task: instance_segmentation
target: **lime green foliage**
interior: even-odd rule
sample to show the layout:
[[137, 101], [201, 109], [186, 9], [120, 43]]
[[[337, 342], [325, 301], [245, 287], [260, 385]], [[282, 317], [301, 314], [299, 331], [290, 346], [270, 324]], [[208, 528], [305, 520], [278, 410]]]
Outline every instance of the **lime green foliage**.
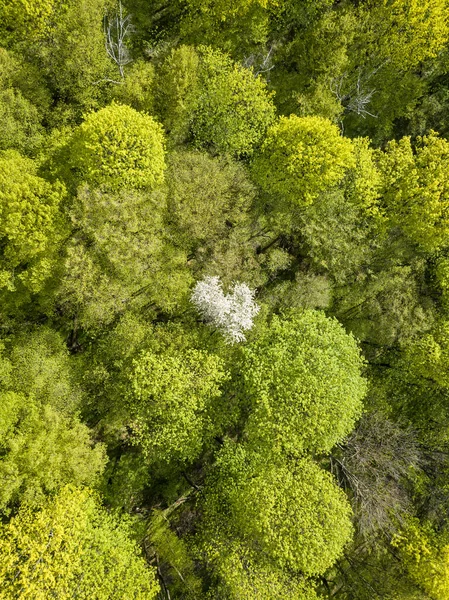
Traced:
[[63, 187], [59, 184], [52, 185], [36, 175], [36, 168], [33, 162], [12, 151], [0, 154], [0, 236], [2, 243], [2, 251], [0, 261], [0, 287], [11, 292], [25, 288], [28, 292], [38, 292], [52, 272], [54, 261], [54, 252], [58, 242], [61, 230], [61, 220], [57, 209], [64, 194]]
[[2, 36], [6, 35], [6, 39], [10, 38], [13, 41], [35, 41], [44, 36], [48, 29], [50, 19], [54, 10], [56, 4], [55, 0], [1, 0], [0, 5], [0, 19]]
[[250, 155], [262, 139], [268, 126], [274, 121], [275, 111], [271, 96], [264, 81], [259, 77], [255, 77], [253, 72], [233, 62], [230, 56], [206, 46], [199, 47], [197, 51], [187, 46], [181, 46], [170, 54], [162, 65], [157, 95], [157, 104], [164, 123], [169, 132], [173, 132], [173, 139], [180, 142], [185, 137], [192, 140], [194, 146], [207, 148], [216, 152], [227, 153], [237, 156]]
[[[28, 100], [29, 111], [35, 111], [41, 116], [48, 113], [51, 101], [51, 95], [44, 77], [40, 69], [35, 65], [28, 62], [19, 55], [0, 47], [0, 89], [5, 91], [11, 88], [18, 97]], [[21, 124], [18, 122], [16, 126], [20, 128]]]
[[95, 185], [104, 184], [113, 188], [125, 187], [140, 188], [153, 188], [163, 182], [165, 169], [164, 146], [164, 138], [162, 128], [153, 118], [126, 105], [112, 104], [95, 113], [91, 113], [79, 127], [72, 142], [71, 153], [72, 166], [79, 172], [79, 179]]
[[181, 34], [188, 39], [196, 40], [200, 39], [204, 42], [230, 51], [234, 50], [240, 55], [253, 50], [266, 42], [269, 31], [269, 21], [270, 11], [277, 11], [282, 3], [277, 0], [237, 0], [232, 3], [221, 0], [188, 0], [187, 4], [188, 8], [187, 14], [181, 23]]
[[170, 51], [158, 70], [155, 85], [155, 102], [157, 111], [171, 140], [176, 144], [184, 141], [188, 136], [191, 123], [192, 114], [201, 90], [199, 86], [199, 55], [193, 47], [182, 45]]
[[41, 327], [18, 334], [5, 345], [5, 355], [10, 366], [7, 379], [3, 378], [2, 383], [9, 389], [20, 394], [31, 394], [36, 401], [50, 405], [58, 411], [68, 415], [72, 414], [78, 410], [83, 398], [81, 389], [77, 380], [77, 373], [75, 366], [70, 358], [65, 341], [61, 335], [47, 327]]
[[348, 47], [355, 34], [357, 22], [352, 10], [327, 10], [328, 1], [315, 2], [298, 2], [287, 0], [284, 5], [285, 9], [283, 16], [291, 38], [288, 43], [282, 44], [276, 51], [273, 61], [274, 69], [269, 73], [276, 92], [275, 99], [282, 113], [286, 115], [293, 113], [303, 116], [322, 116], [335, 122], [341, 115], [343, 108], [339, 100], [333, 92], [336, 83], [347, 71], [349, 62]]
[[399, 551], [410, 578], [425, 591], [432, 600], [447, 600], [449, 593], [449, 542], [447, 532], [436, 533], [429, 524], [421, 525], [417, 519], [409, 520], [403, 531], [394, 537], [392, 543]]
[[221, 548], [221, 554], [217, 545], [216, 552], [213, 558], [215, 569], [219, 582], [207, 597], [212, 599], [225, 597], [231, 600], [277, 600], [281, 598], [287, 600], [318, 600], [314, 584], [302, 578], [287, 574], [266, 560], [258, 553], [239, 543], [227, 543], [225, 547]]
[[41, 503], [46, 495], [53, 493], [66, 483], [86, 484], [93, 485], [107, 463], [103, 444], [92, 445], [90, 430], [77, 419], [75, 412], [82, 398], [66, 348], [61, 337], [50, 329], [40, 328], [35, 331], [17, 336], [1, 346], [0, 371], [1, 396], [0, 409], [0, 477], [2, 484], [0, 491], [0, 511], [5, 512], [12, 506], [24, 501], [35, 504]]
[[244, 396], [251, 402], [251, 411], [247, 427], [247, 433], [252, 443], [267, 445], [277, 451], [285, 450], [288, 454], [297, 455], [305, 451], [328, 451], [350, 432], [361, 413], [362, 401], [366, 391], [366, 383], [361, 374], [363, 363], [355, 339], [346, 333], [338, 322], [327, 318], [322, 312], [304, 311], [281, 318], [274, 316], [270, 325], [261, 330], [257, 338], [243, 349]]
[[72, 219], [77, 231], [66, 251], [63, 276], [58, 290], [57, 297], [66, 314], [76, 316], [80, 325], [88, 329], [96, 329], [111, 321], [129, 307], [154, 306], [171, 312], [180, 304], [188, 292], [192, 280], [186, 265], [186, 255], [167, 240], [163, 228], [163, 217], [166, 201], [162, 191], [132, 190], [120, 190], [113, 192], [85, 188], [80, 188], [71, 212]]
[[38, 111], [20, 92], [10, 88], [0, 91], [0, 150], [5, 150], [11, 148], [24, 152], [31, 153], [36, 150], [42, 142], [43, 134], [43, 130], [41, 126]]
[[420, 245], [425, 251], [432, 252], [446, 245], [449, 232], [448, 208], [449, 204], [448, 176], [449, 170], [449, 143], [432, 131], [429, 135], [418, 139], [414, 149], [408, 136], [398, 142], [394, 141], [389, 142], [385, 152], [378, 155], [379, 165], [383, 178], [382, 196], [386, 215], [394, 225], [401, 227], [411, 241]]
[[210, 438], [214, 431], [213, 412], [213, 401], [221, 395], [220, 386], [227, 378], [221, 359], [203, 351], [190, 349], [178, 354], [166, 353], [159, 355], [147, 352], [134, 361], [134, 370], [131, 376], [131, 409], [134, 414], [132, 425], [136, 441], [142, 446], [145, 453], [150, 460], [169, 460], [190, 461], [197, 457], [201, 451], [205, 439]]
[[59, 125], [68, 119], [79, 119], [83, 111], [95, 108], [104, 103], [107, 83], [105, 80], [115, 75], [116, 67], [106, 54], [103, 26], [103, 21], [108, 0], [67, 0], [63, 2], [58, 2], [46, 37], [35, 49], [37, 63], [48, 79], [53, 93], [60, 101], [51, 116], [51, 122]]
[[254, 235], [256, 226], [251, 211], [256, 194], [256, 189], [243, 165], [226, 156], [212, 157], [204, 152], [194, 151], [182, 151], [169, 154], [169, 166], [166, 179], [168, 187], [166, 220], [167, 229], [172, 233], [172, 242], [187, 252], [189, 259], [189, 266], [196, 280], [202, 278], [204, 274], [221, 277], [225, 286], [231, 286], [235, 280], [245, 281], [252, 287], [260, 286], [265, 280], [259, 260], [255, 252], [258, 242]]
[[212, 158], [205, 153], [195, 152], [180, 152], [170, 155], [170, 165], [167, 180], [169, 188], [168, 199], [168, 217], [170, 224], [175, 228], [177, 241], [190, 250], [201, 249], [204, 253], [206, 248], [229, 235], [230, 228], [238, 225], [245, 219], [255, 195], [254, 186], [249, 180], [242, 166], [227, 158]]
[[179, 538], [176, 534], [170, 527], [170, 523], [168, 518], [170, 509], [163, 511], [155, 509], [153, 513], [147, 530], [149, 543], [151, 546], [150, 552], [155, 554], [160, 562], [168, 566], [171, 577], [175, 582], [174, 587], [175, 593], [186, 594], [188, 598], [196, 599], [202, 595], [201, 581], [195, 574], [195, 564], [189, 552], [189, 547], [185, 540]]
[[346, 197], [355, 205], [363, 207], [368, 213], [380, 219], [378, 203], [382, 181], [382, 175], [377, 164], [376, 155], [376, 151], [370, 147], [370, 142], [369, 138], [355, 138], [352, 142], [355, 160], [355, 167], [348, 172], [345, 193]]
[[379, 54], [379, 59], [391, 60], [397, 68], [403, 70], [415, 67], [424, 60], [435, 57], [446, 44], [449, 34], [448, 8], [446, 0], [383, 0], [380, 2], [368, 3], [369, 13], [362, 7], [361, 12], [361, 24], [367, 26], [367, 38], [364, 44], [379, 44], [376, 49]]
[[206, 533], [205, 551], [211, 559], [220, 562], [220, 555], [227, 543], [226, 539], [235, 537], [267, 558], [274, 567], [312, 575], [322, 573], [335, 562], [352, 536], [351, 509], [344, 493], [335, 484], [331, 475], [325, 472], [309, 459], [302, 459], [291, 463], [280, 458], [267, 460], [266, 456], [249, 452], [229, 441], [219, 453], [214, 473], [205, 492], [204, 513]]
[[288, 117], [281, 117], [278, 122], [269, 129], [261, 150], [254, 160], [252, 172], [262, 189], [275, 197], [286, 211], [291, 206], [305, 206], [317, 200], [322, 193], [341, 184], [348, 170], [355, 166], [354, 151], [350, 140], [341, 136], [337, 126], [320, 117], [299, 117], [292, 115]]
[[0, 478], [2, 482], [0, 493], [0, 510], [4, 512], [12, 505], [25, 501], [33, 504], [40, 504], [48, 494], [56, 493], [63, 485], [68, 483], [92, 485], [97, 482], [99, 475], [104, 468], [106, 460], [104, 448], [101, 444], [92, 447], [90, 430], [75, 417], [66, 417], [47, 404], [41, 404], [32, 396], [6, 391], [1, 393], [1, 415], [2, 433], [0, 465]]
[[236, 64], [226, 55], [203, 46], [200, 50], [201, 64], [200, 71], [201, 93], [196, 106], [192, 126], [192, 133], [195, 145], [201, 147], [211, 147], [219, 152], [227, 152], [234, 155], [251, 155], [254, 149], [261, 141], [268, 126], [274, 121], [275, 109], [265, 83], [260, 76], [254, 77], [252, 70], [244, 68]]
[[444, 320], [438, 323], [431, 332], [424, 335], [409, 345], [406, 349], [406, 355], [404, 359], [415, 376], [423, 378], [427, 381], [433, 381], [443, 388], [449, 388], [449, 321]]
[[153, 569], [148, 568], [140, 556], [136, 543], [131, 539], [131, 531], [127, 523], [118, 519], [101, 508], [97, 497], [87, 490], [66, 486], [58, 497], [44, 505], [40, 512], [34, 513], [25, 507], [8, 525], [2, 526], [0, 541], [0, 576], [3, 598], [21, 597], [39, 600], [46, 600], [51, 597], [108, 600], [120, 599], [151, 600], [156, 597], [159, 589]]
[[240, 0], [236, 2], [231, 6], [228, 2], [221, 0], [207, 0], [204, 2], [197, 0], [188, 0], [188, 5], [193, 9], [199, 10], [213, 15], [213, 19], [217, 21], [225, 21], [229, 19], [237, 17], [242, 18], [249, 12], [254, 5], [259, 5], [264, 8], [266, 8], [270, 5], [275, 6], [280, 3], [276, 0]]
[[139, 60], [133, 63], [128, 67], [125, 78], [120, 85], [116, 85], [112, 90], [112, 94], [115, 100], [121, 104], [126, 104], [138, 111], [153, 113], [154, 97], [154, 67], [151, 63]]
[[441, 257], [436, 263], [435, 272], [435, 277], [441, 292], [441, 301], [446, 311], [449, 307], [449, 259], [445, 257]]

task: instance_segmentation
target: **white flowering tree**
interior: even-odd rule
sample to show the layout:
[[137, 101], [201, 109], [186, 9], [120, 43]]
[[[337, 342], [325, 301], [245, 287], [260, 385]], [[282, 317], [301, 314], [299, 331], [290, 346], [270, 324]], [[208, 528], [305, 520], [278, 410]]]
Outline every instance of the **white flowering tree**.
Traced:
[[223, 333], [228, 343], [232, 344], [246, 340], [243, 332], [251, 329], [253, 325], [253, 319], [261, 309], [254, 300], [255, 292], [243, 283], [234, 283], [232, 293], [225, 294], [219, 277], [208, 276], [196, 283], [191, 296], [191, 301], [206, 322], [214, 326]]

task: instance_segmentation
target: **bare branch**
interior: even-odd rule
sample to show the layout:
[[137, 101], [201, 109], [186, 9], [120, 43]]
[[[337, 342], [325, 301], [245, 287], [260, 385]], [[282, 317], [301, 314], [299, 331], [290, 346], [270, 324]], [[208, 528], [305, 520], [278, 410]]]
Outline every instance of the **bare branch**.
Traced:
[[272, 62], [272, 56], [275, 49], [275, 45], [273, 44], [266, 55], [260, 54], [252, 54], [248, 56], [244, 59], [242, 64], [246, 68], [252, 68], [255, 77], [263, 73], [267, 73], [271, 71], [276, 65]]
[[124, 67], [132, 61], [129, 51], [125, 43], [126, 39], [133, 30], [131, 22], [131, 15], [124, 16], [121, 2], [119, 2], [118, 12], [114, 17], [110, 19], [106, 17], [104, 25], [105, 41], [105, 46], [107, 54], [118, 66], [121, 78], [124, 78]]

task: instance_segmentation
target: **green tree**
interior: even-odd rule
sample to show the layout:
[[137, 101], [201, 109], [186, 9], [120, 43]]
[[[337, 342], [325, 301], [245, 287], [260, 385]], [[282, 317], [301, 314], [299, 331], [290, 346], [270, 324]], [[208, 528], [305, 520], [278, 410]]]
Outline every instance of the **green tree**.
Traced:
[[266, 84], [260, 76], [254, 77], [252, 70], [244, 68], [236, 64], [226, 55], [206, 47], [200, 47], [200, 83], [201, 93], [194, 112], [192, 130], [194, 145], [201, 147], [211, 147], [220, 152], [227, 152], [236, 156], [250, 155], [262, 140], [267, 128], [274, 121], [275, 111], [271, 95], [267, 90]]
[[324, 452], [328, 451], [351, 431], [362, 410], [362, 400], [366, 392], [366, 383], [361, 374], [363, 363], [355, 339], [346, 333], [337, 321], [329, 319], [322, 313], [315, 311], [305, 311], [288, 314], [283, 317], [273, 316], [271, 323], [261, 330], [256, 338], [242, 349], [243, 359], [242, 370], [244, 382], [242, 393], [249, 406], [250, 412], [246, 429], [249, 441], [257, 447], [264, 447], [297, 456], [305, 451]]
[[399, 551], [410, 578], [421, 588], [425, 591], [432, 600], [445, 600], [449, 593], [449, 547], [447, 531], [436, 533], [429, 524], [421, 525], [417, 519], [412, 519], [406, 525], [403, 531], [394, 537], [392, 543]]
[[164, 138], [161, 126], [150, 116], [139, 112], [126, 105], [112, 104], [95, 113], [91, 113], [79, 127], [74, 136], [70, 151], [72, 168], [78, 172], [78, 179], [97, 186], [103, 184], [112, 187], [153, 188], [163, 182], [165, 166]]
[[107, 80], [115, 77], [115, 66], [106, 54], [103, 21], [109, 0], [69, 0], [68, 1], [54, 4], [54, 13], [45, 35], [32, 50], [37, 64], [46, 76], [50, 88], [57, 102], [52, 111], [50, 122], [58, 126], [68, 121], [79, 121], [83, 111], [95, 109], [103, 104], [108, 94], [107, 88], [110, 84]]
[[66, 486], [54, 500], [48, 501], [37, 514], [26, 507], [6, 525], [2, 526], [0, 546], [0, 579], [2, 583], [1, 598], [26, 597], [41, 600], [54, 596], [63, 599], [69, 598], [76, 594], [80, 599], [96, 598], [100, 600], [130, 598], [138, 600], [151, 600], [156, 598], [159, 589], [154, 571], [146, 566], [132, 537], [131, 529], [126, 521], [122, 521], [102, 508], [98, 497], [88, 490]]
[[69, 415], [76, 413], [81, 407], [84, 399], [83, 394], [79, 381], [79, 374], [76, 363], [69, 354], [64, 338], [58, 333], [49, 327], [41, 326], [33, 329], [29, 328], [4, 341], [5, 348], [3, 353], [9, 366], [2, 381], [7, 388], [19, 394], [31, 394], [35, 400], [45, 404], [49, 404], [59, 412]]
[[341, 135], [336, 125], [325, 119], [318, 117], [299, 117], [292, 115], [288, 117], [282, 117], [268, 131], [260, 152], [254, 159], [252, 170], [254, 177], [264, 191], [274, 196], [281, 210], [288, 211], [291, 207], [308, 205], [316, 201], [322, 193], [341, 184], [348, 171], [355, 166], [354, 150], [351, 141]]
[[37, 108], [30, 103], [27, 99], [23, 97], [20, 91], [10, 88], [0, 91], [0, 150], [6, 150], [12, 148], [27, 154], [33, 154], [42, 142], [43, 136], [43, 129], [40, 122], [40, 117]]
[[259, 553], [238, 542], [228, 542], [225, 549], [216, 546], [214, 555], [209, 558], [213, 566], [216, 580], [207, 598], [216, 599], [224, 597], [234, 600], [276, 600], [280, 598], [287, 600], [319, 600], [313, 581], [284, 571], [276, 567], [268, 560], [262, 558]]
[[175, 459], [182, 462], [191, 461], [199, 455], [206, 441], [213, 436], [218, 424], [214, 422], [214, 403], [221, 395], [220, 385], [227, 380], [222, 361], [217, 357], [200, 350], [189, 349], [177, 354], [171, 352], [158, 355], [147, 352], [140, 355], [134, 362], [134, 369], [130, 378], [131, 390], [129, 400], [132, 417], [131, 424], [136, 442], [140, 444], [149, 459], [169, 461]]
[[[261, 557], [265, 557], [274, 568], [274, 575], [277, 569], [315, 575], [322, 573], [333, 564], [352, 536], [351, 509], [343, 491], [336, 486], [331, 475], [324, 471], [309, 459], [304, 458], [292, 463], [279, 457], [268, 460], [263, 454], [253, 453], [242, 446], [229, 441], [223, 446], [205, 491], [203, 534], [204, 549], [210, 560], [219, 562], [221, 554], [233, 539], [238, 540], [251, 551], [257, 549]], [[231, 572], [226, 575], [231, 578], [236, 574]]]
[[229, 56], [210, 47], [202, 46], [195, 50], [186, 46], [181, 46], [170, 54], [162, 65], [158, 87], [157, 97], [164, 123], [169, 131], [173, 131], [176, 140], [181, 141], [184, 136], [198, 148], [204, 147], [220, 153], [229, 153], [235, 156], [249, 156], [261, 141], [267, 128], [274, 121], [275, 111], [271, 96], [265, 83], [259, 76], [255, 77], [253, 72], [233, 62]]
[[372, 52], [377, 52], [379, 60], [386, 59], [392, 61], [398, 69], [404, 70], [411, 67], [415, 67], [426, 59], [436, 57], [439, 51], [444, 47], [449, 35], [449, 24], [447, 18], [447, 4], [445, 0], [395, 0], [391, 2], [387, 0], [377, 3], [368, 0], [361, 8], [361, 24], [365, 29], [365, 38], [362, 43]]
[[169, 158], [167, 212], [167, 220], [175, 231], [176, 241], [190, 252], [196, 252], [198, 259], [205, 254], [207, 258], [219, 240], [229, 237], [230, 231], [244, 223], [248, 216], [255, 193], [255, 189], [242, 166], [228, 158], [222, 157], [213, 158], [205, 153], [188, 151], [173, 153]]
[[29, 2], [26, 0], [2, 0], [0, 3], [0, 18], [2, 34], [8, 41], [19, 42], [28, 39], [35, 41], [43, 37], [48, 29], [51, 17], [55, 7], [55, 0], [40, 0], [36, 2]]
[[97, 483], [106, 461], [104, 447], [100, 444], [93, 446], [89, 429], [75, 417], [65, 416], [49, 405], [38, 402], [33, 396], [7, 391], [1, 391], [1, 413], [2, 435], [0, 465], [0, 479], [2, 483], [0, 494], [0, 511], [8, 513], [10, 508], [22, 502], [38, 505], [44, 501], [45, 496], [55, 493], [63, 486], [69, 483], [77, 485], [86, 484], [91, 485]]
[[6, 151], [0, 155], [0, 234], [2, 241], [0, 287], [4, 292], [38, 292], [52, 273], [55, 262], [55, 254], [61, 234], [64, 230], [63, 222], [59, 211], [59, 205], [64, 195], [64, 187], [58, 183], [52, 185], [36, 175], [36, 167], [32, 160], [25, 158], [13, 151]]
[[[187, 296], [191, 278], [186, 262], [186, 254], [172, 243], [164, 229], [163, 219], [167, 200], [163, 191], [133, 190], [122, 189], [111, 191], [81, 187], [71, 210], [71, 217], [75, 228], [75, 234], [66, 248], [62, 277], [56, 295], [56, 302], [68, 316], [76, 320], [76, 326], [86, 329], [96, 330], [109, 323], [129, 308], [139, 310], [144, 307], [154, 310], [161, 309], [170, 313], [177, 309], [184, 301]], [[142, 170], [142, 177], [147, 177], [147, 173]]]
[[121, 104], [126, 104], [138, 111], [145, 112], [150, 114], [154, 113], [154, 102], [155, 70], [152, 63], [141, 60], [137, 60], [128, 67], [125, 79], [121, 83], [113, 88], [111, 93], [116, 101]]
[[6, 512], [25, 501], [35, 504], [42, 502], [46, 495], [56, 493], [62, 485], [69, 483], [94, 485], [97, 481], [107, 462], [103, 445], [93, 443], [90, 430], [80, 422], [77, 414], [82, 405], [82, 393], [77, 380], [77, 375], [63, 340], [57, 333], [46, 327], [40, 327], [19, 334], [1, 342], [0, 375], [0, 392], [2, 398], [0, 412], [1, 445], [0, 458], [0, 478], [2, 482], [0, 493], [0, 511]]
[[158, 69], [155, 84], [155, 100], [156, 110], [162, 121], [170, 139], [176, 144], [184, 142], [188, 137], [191, 124], [192, 115], [201, 92], [199, 78], [199, 56], [194, 47], [182, 45], [171, 50]]
[[391, 223], [401, 228], [411, 241], [418, 244], [426, 251], [432, 252], [446, 245], [447, 241], [449, 223], [447, 219], [448, 187], [447, 168], [449, 157], [449, 143], [432, 131], [428, 136], [418, 139], [414, 148], [409, 137], [402, 138], [399, 142], [392, 141], [387, 144], [386, 151], [378, 155], [379, 167], [383, 175], [382, 201], [387, 216]]

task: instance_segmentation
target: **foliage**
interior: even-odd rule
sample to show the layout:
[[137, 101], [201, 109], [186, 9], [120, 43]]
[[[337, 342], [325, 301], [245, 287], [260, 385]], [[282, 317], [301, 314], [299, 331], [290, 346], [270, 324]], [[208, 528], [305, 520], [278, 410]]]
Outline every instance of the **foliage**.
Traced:
[[246, 430], [249, 438], [253, 444], [297, 456], [306, 450], [327, 452], [350, 432], [361, 412], [361, 403], [366, 391], [366, 383], [361, 374], [363, 362], [354, 339], [344, 331], [337, 321], [328, 319], [321, 312], [305, 311], [290, 314], [283, 317], [273, 316], [271, 323], [261, 330], [256, 338], [242, 349], [244, 386], [242, 392], [249, 402], [251, 410]]
[[433, 252], [446, 244], [447, 232], [447, 196], [446, 165], [448, 158], [448, 142], [432, 132], [427, 136], [418, 139], [414, 150], [409, 138], [403, 138], [398, 142], [392, 141], [388, 143], [385, 153], [379, 156], [379, 162], [383, 177], [383, 200], [388, 216], [394, 224], [402, 228], [412, 241], [422, 246], [425, 251]]
[[165, 196], [161, 190], [123, 190], [111, 191], [81, 187], [71, 211], [71, 216], [76, 232], [66, 250], [63, 275], [57, 293], [57, 301], [66, 314], [76, 318], [82, 327], [88, 329], [97, 329], [120, 315], [130, 306], [147, 306], [172, 311], [179, 305], [187, 294], [191, 279], [186, 267], [186, 255], [166, 239], [163, 228], [163, 216], [165, 208]]
[[391, 2], [384, 0], [376, 6], [368, 2], [369, 9], [368, 15], [362, 8], [362, 14], [368, 16], [367, 29], [367, 40], [363, 42], [370, 48], [376, 44], [376, 50], [380, 50], [379, 60], [386, 59], [393, 61], [399, 69], [414, 67], [426, 59], [435, 57], [444, 46], [449, 34], [449, 25], [447, 17], [447, 3], [443, 0], [427, 0], [423, 1], [413, 0], [395, 0]]
[[67, 0], [56, 5], [51, 24], [44, 39], [35, 48], [36, 63], [46, 76], [53, 94], [60, 101], [51, 116], [51, 122], [59, 126], [70, 120], [79, 120], [83, 111], [97, 108], [105, 102], [107, 81], [114, 72], [114, 66], [105, 52], [103, 21], [108, 0]]
[[120, 104], [126, 104], [138, 111], [152, 114], [154, 106], [154, 67], [151, 63], [140, 60], [134, 62], [127, 71], [126, 77], [121, 84], [113, 88], [113, 98]]
[[[169, 157], [169, 166], [167, 176], [169, 191], [167, 201], [168, 214], [167, 219], [173, 228], [177, 243], [181, 244], [189, 251], [204, 251], [219, 241], [228, 237], [231, 229], [244, 223], [255, 195], [255, 189], [246, 172], [240, 164], [224, 157], [211, 157], [205, 153], [195, 151], [172, 153]], [[213, 186], [209, 185], [212, 180]]]
[[0, 140], [0, 150], [5, 150], [13, 148], [21, 152], [34, 152], [39, 146], [42, 140], [43, 133], [38, 112], [36, 108], [18, 91], [8, 88], [0, 92]]
[[236, 156], [251, 155], [255, 147], [261, 142], [267, 128], [274, 121], [275, 112], [270, 95], [263, 80], [259, 76], [255, 77], [252, 71], [235, 64], [225, 55], [203, 46], [200, 50], [200, 77], [201, 93], [195, 108], [192, 125], [192, 133], [195, 145], [201, 147], [211, 147], [219, 152], [227, 152]]
[[[229, 441], [222, 449], [217, 459], [217, 466], [205, 498], [204, 510], [207, 535], [205, 543], [207, 552], [213, 557], [225, 543], [226, 536], [239, 538], [251, 549], [259, 548], [262, 556], [266, 556], [272, 563], [282, 569], [289, 569], [310, 575], [323, 573], [339, 556], [352, 535], [351, 510], [345, 495], [334, 483], [331, 476], [308, 459], [301, 459], [291, 464], [278, 458], [267, 461], [263, 455], [253, 454]], [[213, 547], [218, 534], [218, 549]]]
[[2, 435], [0, 465], [0, 477], [2, 481], [0, 496], [0, 510], [8, 512], [9, 507], [24, 502], [35, 505], [41, 503], [47, 494], [53, 494], [68, 483], [92, 485], [98, 481], [98, 476], [105, 467], [105, 454], [103, 446], [99, 443], [93, 448], [89, 429], [75, 417], [66, 417], [47, 404], [41, 404], [32, 396], [6, 390], [1, 392], [1, 415]]
[[410, 521], [402, 532], [394, 537], [392, 544], [398, 548], [410, 576], [433, 600], [443, 600], [447, 597], [449, 589], [449, 545], [447, 541], [447, 533], [437, 534], [428, 524], [423, 526], [415, 519]]
[[154, 571], [149, 569], [139, 555], [137, 544], [132, 540], [129, 524], [108, 513], [100, 506], [98, 498], [88, 490], [67, 485], [55, 499], [46, 503], [37, 514], [26, 507], [7, 525], [2, 526], [0, 546], [0, 577], [2, 581], [2, 593], [11, 597], [19, 595], [43, 600], [51, 596], [67, 598], [76, 594], [79, 598], [118, 599], [123, 597], [149, 600], [156, 598], [159, 587], [155, 580]]
[[241, 544], [236, 543], [232, 544], [228, 543], [222, 549], [221, 557], [217, 551], [215, 569], [219, 582], [215, 587], [215, 592], [210, 593], [209, 598], [227, 597], [232, 599], [253, 600], [274, 600], [278, 598], [283, 598], [290, 600], [318, 600], [314, 583], [301, 577], [288, 576], [280, 569], [276, 569], [267, 561], [261, 560], [261, 556]]
[[274, 119], [275, 109], [265, 83], [259, 76], [255, 77], [252, 71], [234, 63], [228, 55], [203, 45], [196, 50], [187, 46], [181, 46], [169, 54], [162, 66], [157, 95], [157, 103], [163, 122], [175, 141], [190, 139], [195, 147], [210, 149], [215, 152], [226, 153], [236, 156], [249, 156], [261, 141], [266, 130]]
[[195, 575], [195, 564], [190, 554], [188, 545], [172, 531], [168, 517], [170, 510], [161, 511], [156, 509], [153, 513], [148, 528], [148, 540], [150, 547], [150, 552], [154, 552], [158, 560], [168, 567], [173, 577], [177, 582], [178, 585], [173, 586], [175, 590], [185, 594], [189, 597], [198, 597], [201, 593], [201, 580]]
[[0, 198], [1, 202], [0, 225], [0, 233], [2, 241], [2, 250], [0, 278], [0, 287], [12, 293], [23, 288], [30, 292], [36, 292], [41, 289], [45, 281], [51, 274], [54, 262], [54, 254], [61, 231], [62, 224], [58, 209], [65, 190], [60, 184], [52, 184], [37, 176], [35, 163], [11, 150], [0, 154]]
[[151, 117], [137, 111], [126, 105], [111, 104], [97, 112], [90, 114], [80, 126], [74, 137], [71, 152], [72, 166], [78, 171], [80, 180], [96, 185], [106, 184], [112, 188], [116, 188], [129, 186], [135, 188], [153, 188], [163, 182], [165, 166], [163, 133], [159, 124]]
[[[449, 99], [449, 1], [445, 0], [126, 0], [0, 0], [0, 566], [0, 598], [148, 598], [198, 600], [325, 600], [439, 600], [446, 597], [449, 497], [449, 240], [447, 195]], [[140, 539], [145, 561], [132, 539]]]
[[166, 130], [171, 138], [175, 143], [182, 142], [188, 137], [193, 111], [196, 105], [198, 96], [201, 92], [199, 81], [199, 55], [193, 47], [182, 45], [171, 50], [158, 70], [155, 88], [155, 100], [157, 112], [160, 116]]
[[348, 170], [355, 165], [354, 154], [350, 140], [342, 137], [334, 124], [320, 117], [299, 117], [292, 115], [288, 117], [281, 117], [278, 122], [270, 128], [264, 141], [260, 153], [254, 160], [252, 172], [264, 191], [274, 196], [283, 210], [288, 211], [290, 206], [305, 206], [316, 201], [323, 192], [340, 184]]
[[45, 404], [49, 404], [59, 412], [69, 415], [74, 413], [82, 406], [83, 394], [79, 380], [79, 373], [76, 364], [72, 361], [63, 337], [51, 328], [45, 327], [40, 327], [33, 330], [26, 330], [5, 341], [4, 355], [8, 365], [8, 369], [1, 382], [9, 389], [19, 394], [31, 394], [35, 400]]
[[33, 40], [39, 39], [46, 33], [49, 23], [51, 17], [55, 7], [55, 0], [41, 0], [38, 2], [30, 2], [26, 0], [3, 0], [0, 4], [0, 20], [2, 24], [2, 34], [8, 37], [13, 41], [23, 40], [29, 38]]
[[142, 445], [145, 455], [151, 460], [177, 460], [183, 462], [192, 460], [198, 456], [206, 439], [214, 433], [213, 403], [220, 395], [220, 386], [227, 378], [221, 359], [203, 351], [191, 349], [177, 355], [170, 352], [159, 355], [147, 352], [140, 355], [134, 362], [134, 368], [131, 377], [131, 409], [134, 415], [131, 424], [135, 440]]

